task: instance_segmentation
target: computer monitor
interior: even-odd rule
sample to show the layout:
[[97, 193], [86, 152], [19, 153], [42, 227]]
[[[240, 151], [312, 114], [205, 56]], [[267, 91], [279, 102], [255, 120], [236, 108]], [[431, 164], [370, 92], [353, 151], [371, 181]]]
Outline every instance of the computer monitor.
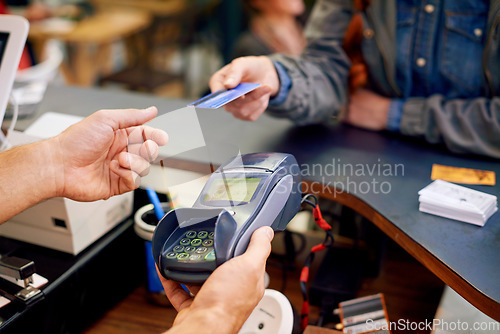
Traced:
[[24, 18], [19, 16], [9, 15], [0, 15], [0, 125], [2, 123], [15, 77], [16, 72], [18, 68], [19, 63], [25, 44], [29, 28], [29, 22]]

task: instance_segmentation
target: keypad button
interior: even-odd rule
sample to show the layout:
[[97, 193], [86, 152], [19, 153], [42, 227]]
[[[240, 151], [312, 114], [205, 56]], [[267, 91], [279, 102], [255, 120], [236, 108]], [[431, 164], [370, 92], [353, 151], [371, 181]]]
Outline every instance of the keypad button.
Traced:
[[177, 253], [173, 252], [170, 252], [165, 256], [169, 259], [173, 259], [177, 257]]
[[205, 260], [208, 261], [214, 261], [215, 259], [215, 252], [213, 249], [212, 251], [208, 253], [205, 257]]
[[208, 232], [204, 231], [200, 231], [199, 233], [198, 231], [198, 238], [203, 239], [204, 239], [208, 236]]
[[184, 247], [179, 245], [178, 245], [174, 247], [173, 250], [175, 252], [181, 253], [184, 249]]
[[187, 253], [193, 253], [191, 252], [195, 251], [196, 247], [189, 246], [187, 247], [183, 250]]
[[197, 234], [196, 231], [189, 231], [186, 233], [186, 237], [191, 239], [196, 237]]
[[196, 252], [196, 253], [201, 254], [205, 253], [205, 251], [206, 253], [208, 249], [205, 247], [201, 247], [197, 249]]
[[213, 240], [212, 240], [206, 239], [208, 240], [204, 240], [202, 244], [204, 246], [209, 247], [213, 245]]
[[208, 236], [209, 239], [213, 239], [214, 237], [214, 232], [210, 232]]
[[201, 239], [194, 239], [191, 241], [191, 245], [196, 247], [201, 245], [202, 241]]
[[191, 242], [191, 240], [189, 239], [181, 239], [180, 244], [180, 245], [185, 246], [189, 245]]
[[190, 255], [186, 253], [182, 253], [177, 256], [177, 257], [179, 260], [183, 260], [188, 258]]
[[201, 255], [197, 254], [194, 254], [190, 256], [189, 259], [194, 261], [199, 260], [201, 259]]

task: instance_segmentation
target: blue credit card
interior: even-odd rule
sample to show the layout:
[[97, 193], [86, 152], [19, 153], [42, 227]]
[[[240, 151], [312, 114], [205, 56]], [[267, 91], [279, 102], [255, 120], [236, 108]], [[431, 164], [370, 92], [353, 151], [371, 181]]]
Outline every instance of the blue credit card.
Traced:
[[230, 102], [258, 88], [262, 84], [254, 83], [240, 83], [238, 86], [232, 89], [223, 89], [210, 94], [188, 105], [188, 106], [192, 106], [202, 108], [216, 109], [221, 107]]

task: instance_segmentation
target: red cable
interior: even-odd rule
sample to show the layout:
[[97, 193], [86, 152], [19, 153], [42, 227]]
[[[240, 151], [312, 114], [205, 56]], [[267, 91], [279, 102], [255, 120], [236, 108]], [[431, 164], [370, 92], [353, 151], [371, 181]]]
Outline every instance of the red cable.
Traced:
[[331, 232], [331, 227], [323, 218], [318, 204], [313, 207], [313, 216], [315, 221], [317, 225], [327, 233], [325, 240], [321, 243], [311, 248], [310, 255], [306, 258], [306, 262], [301, 272], [300, 278], [301, 286], [303, 290], [304, 299], [301, 312], [301, 330], [304, 331], [308, 324], [309, 304], [308, 300], [307, 287], [307, 283], [309, 276], [309, 269], [310, 263], [313, 259], [312, 254], [323, 250], [332, 245], [332, 243], [324, 244], [332, 238]]

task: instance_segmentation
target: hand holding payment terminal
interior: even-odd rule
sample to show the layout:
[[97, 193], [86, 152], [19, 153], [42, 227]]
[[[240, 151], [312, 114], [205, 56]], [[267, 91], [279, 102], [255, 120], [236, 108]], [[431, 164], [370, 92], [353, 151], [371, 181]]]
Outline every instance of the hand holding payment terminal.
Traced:
[[153, 235], [153, 255], [160, 272], [165, 278], [184, 283], [202, 284], [216, 267], [228, 260], [245, 252], [253, 232], [261, 226], [270, 226], [275, 230], [282, 231], [299, 210], [301, 202], [301, 183], [300, 170], [296, 160], [292, 155], [280, 153], [256, 153], [239, 156], [222, 165], [210, 177], [192, 208], [180, 208], [172, 210], [161, 219]]

